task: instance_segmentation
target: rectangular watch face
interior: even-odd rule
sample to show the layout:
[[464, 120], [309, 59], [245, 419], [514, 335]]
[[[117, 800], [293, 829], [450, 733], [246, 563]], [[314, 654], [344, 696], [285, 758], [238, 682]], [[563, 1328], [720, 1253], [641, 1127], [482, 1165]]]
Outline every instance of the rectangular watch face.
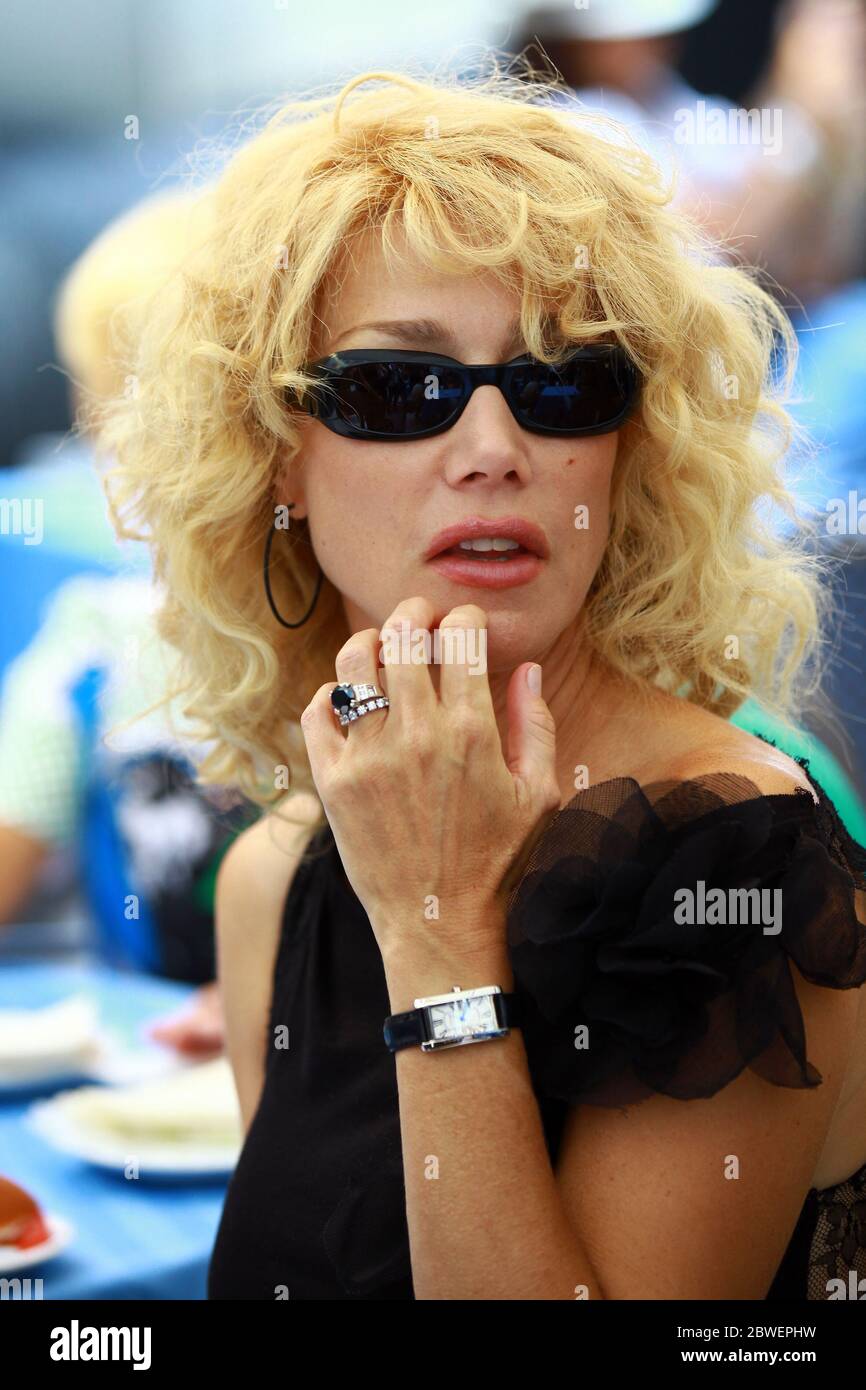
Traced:
[[487, 995], [473, 998], [457, 999], [429, 1006], [428, 1013], [432, 1038], [437, 1040], [467, 1036], [499, 1030], [500, 1026], [496, 1014], [494, 1000], [495, 996]]

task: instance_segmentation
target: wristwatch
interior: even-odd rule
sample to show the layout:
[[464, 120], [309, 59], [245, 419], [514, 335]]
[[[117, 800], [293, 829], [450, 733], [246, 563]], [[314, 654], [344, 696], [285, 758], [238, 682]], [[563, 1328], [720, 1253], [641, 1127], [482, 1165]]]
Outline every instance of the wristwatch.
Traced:
[[417, 1044], [424, 1052], [506, 1037], [511, 1027], [519, 1025], [518, 997], [512, 993], [504, 993], [499, 986], [493, 985], [466, 990], [455, 985], [450, 993], [416, 999], [412, 1010], [390, 1016], [385, 1020], [383, 1032], [386, 1044], [392, 1052]]

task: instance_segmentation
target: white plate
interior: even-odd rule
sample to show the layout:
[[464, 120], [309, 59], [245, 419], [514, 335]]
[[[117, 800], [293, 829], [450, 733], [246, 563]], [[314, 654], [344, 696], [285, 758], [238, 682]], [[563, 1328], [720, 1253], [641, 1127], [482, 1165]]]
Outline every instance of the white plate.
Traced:
[[124, 1085], [168, 1075], [185, 1070], [190, 1064], [189, 1058], [165, 1046], [147, 1041], [130, 1047], [118, 1033], [105, 1029], [100, 1031], [90, 1051], [78, 1057], [58, 1056], [48, 1059], [29, 1059], [10, 1066], [0, 1062], [0, 1097], [55, 1092], [68, 1082], [114, 1085]]
[[0, 1274], [6, 1275], [18, 1270], [42, 1263], [57, 1256], [69, 1245], [75, 1233], [75, 1227], [63, 1217], [45, 1212], [43, 1216], [50, 1233], [49, 1238], [38, 1245], [21, 1250], [14, 1246], [0, 1244]]
[[92, 1067], [101, 1063], [117, 1046], [117, 1040], [99, 1023], [97, 1004], [85, 994], [74, 994], [54, 1004], [33, 1009], [0, 1008], [0, 1095], [13, 1094], [20, 1091], [44, 1090], [47, 1086], [90, 1077]]
[[64, 1096], [33, 1104], [27, 1111], [27, 1122], [50, 1146], [98, 1167], [123, 1176], [128, 1165], [136, 1162], [140, 1176], [147, 1178], [174, 1179], [230, 1176], [236, 1165], [240, 1150], [239, 1144], [171, 1143], [163, 1141], [128, 1141], [84, 1126], [63, 1104]]
[[98, 1012], [95, 1001], [78, 993], [52, 1005], [35, 1008], [0, 1008], [0, 1071], [16, 1071], [19, 1067], [43, 1063], [52, 1064], [58, 1060], [77, 1059], [88, 1054], [95, 1044], [98, 1032]]
[[118, 1048], [118, 1038], [107, 1030], [100, 1030], [90, 1046], [78, 1052], [58, 1052], [41, 1056], [0, 1062], [0, 1095], [39, 1090], [61, 1085], [70, 1080], [100, 1080], [102, 1071]]

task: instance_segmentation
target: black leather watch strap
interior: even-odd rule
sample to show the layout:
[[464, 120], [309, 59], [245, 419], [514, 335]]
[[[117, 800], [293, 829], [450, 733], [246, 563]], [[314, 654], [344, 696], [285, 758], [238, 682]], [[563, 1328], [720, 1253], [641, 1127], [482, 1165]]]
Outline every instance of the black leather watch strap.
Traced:
[[[385, 1020], [383, 1031], [385, 1042], [390, 1051], [394, 1052], [410, 1046], [419, 1046], [428, 1039], [426, 1009], [420, 1008], [393, 1015]], [[520, 1013], [518, 996], [513, 993], [503, 993], [494, 996], [497, 1017], [501, 1025], [505, 1027], [520, 1026]]]

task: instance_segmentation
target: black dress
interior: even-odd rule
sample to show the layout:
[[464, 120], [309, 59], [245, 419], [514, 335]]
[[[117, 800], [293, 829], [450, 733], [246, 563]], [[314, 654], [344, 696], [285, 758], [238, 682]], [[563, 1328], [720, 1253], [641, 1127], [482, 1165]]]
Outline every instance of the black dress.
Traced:
[[[822, 1082], [810, 1061], [788, 959], [814, 983], [839, 989], [866, 981], [866, 927], [856, 914], [854, 888], [866, 888], [866, 851], [847, 834], [830, 800], [813, 780], [819, 803], [807, 792], [766, 796], [746, 777], [726, 773], [642, 786], [630, 778], [613, 779], [580, 792], [552, 819], [508, 899], [507, 936], [529, 1065], [552, 1163], [569, 1106], [580, 1103], [620, 1107], [658, 1092], [685, 1100], [712, 1095], [748, 1066], [771, 1084], [807, 1088]], [[209, 1299], [413, 1299], [405, 1208], [395, 1058], [385, 1048], [381, 1028], [390, 1008], [381, 957], [367, 916], [349, 883], [327, 825], [315, 835], [287, 894], [274, 977], [264, 1089], [227, 1194], [209, 1272]], [[827, 1300], [852, 1271], [866, 1277], [866, 1163], [844, 1183], [822, 1191], [811, 1188], [767, 1298]], [[590, 1046], [578, 1049], [574, 1034], [586, 1024]], [[764, 894], [748, 900], [729, 891], [740, 888]]]

